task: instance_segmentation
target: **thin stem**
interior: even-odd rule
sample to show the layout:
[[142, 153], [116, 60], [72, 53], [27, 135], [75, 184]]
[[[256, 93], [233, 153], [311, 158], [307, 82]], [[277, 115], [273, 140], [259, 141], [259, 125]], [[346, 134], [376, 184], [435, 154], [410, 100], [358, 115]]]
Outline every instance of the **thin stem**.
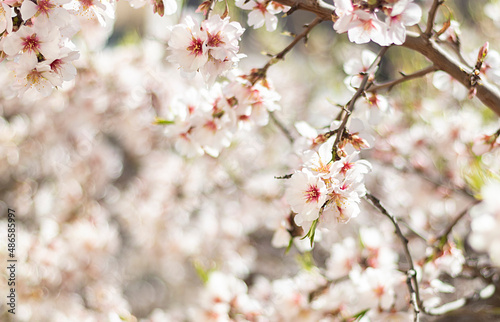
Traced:
[[206, 21], [209, 17], [210, 13], [213, 9], [215, 5], [215, 3], [218, 1], [214, 0], [208, 0], [210, 1], [210, 5], [208, 7], [207, 11], [205, 15], [205, 19]]
[[[435, 64], [439, 69], [444, 71], [468, 88], [470, 87], [470, 68], [450, 56], [443, 47], [428, 37], [424, 37], [414, 32], [406, 31], [406, 39], [402, 46], [418, 52], [423, 55]], [[337, 19], [334, 13], [334, 7], [325, 3], [321, 0], [275, 0], [276, 2], [290, 6], [295, 6], [299, 9], [314, 13], [324, 20], [331, 20], [335, 21]], [[477, 90], [476, 97], [480, 99], [486, 106], [500, 116], [500, 90], [482, 78], [481, 82], [476, 86]], [[430, 19], [432, 22], [434, 19]]]
[[390, 91], [394, 86], [407, 81], [421, 77], [438, 70], [437, 66], [432, 65], [419, 71], [418, 71], [411, 74], [405, 75], [401, 78], [381, 84], [375, 84], [372, 86], [368, 87], [367, 91], [370, 92], [375, 92], [387, 89]]
[[275, 117], [277, 116], [273, 113], [275, 112], [269, 112], [270, 117], [273, 121], [278, 127], [285, 135], [291, 144], [295, 143], [294, 142], [294, 139], [290, 132], [280, 120]]
[[428, 37], [430, 38], [432, 35], [433, 28], [435, 19], [437, 12], [438, 7], [445, 1], [442, 0], [434, 0], [430, 10], [429, 9], [427, 24], [426, 29], [424, 34]]
[[283, 60], [285, 56], [301, 39], [306, 38], [311, 30], [316, 26], [324, 20], [322, 18], [316, 17], [311, 23], [307, 25], [305, 30], [300, 34], [296, 36], [290, 44], [279, 53], [271, 58], [264, 67], [260, 68], [256, 73], [252, 81], [252, 84], [255, 84], [258, 80], [266, 77], [266, 74], [269, 67], [281, 60]]
[[[368, 81], [370, 77], [375, 66], [379, 64], [383, 56], [387, 51], [390, 47], [382, 47], [382, 48], [376, 58], [372, 63], [365, 74], [359, 87], [354, 95], [351, 99], [347, 104], [347, 108], [344, 109], [345, 113], [341, 123], [337, 130], [337, 135], [332, 149], [337, 149], [340, 142], [343, 136], [347, 122], [354, 108], [354, 105], [358, 98], [360, 97], [367, 87], [369, 87]], [[335, 153], [334, 157], [336, 158], [339, 156]]]
[[451, 233], [453, 229], [461, 219], [467, 215], [471, 208], [481, 202], [480, 200], [475, 200], [474, 202], [469, 205], [458, 215], [455, 218], [441, 234], [434, 238], [435, 241], [439, 241], [440, 245], [438, 247], [442, 248], [441, 244], [447, 243], [446, 242], [447, 238], [450, 233]]
[[411, 254], [408, 247], [408, 240], [402, 232], [397, 220], [395, 216], [391, 215], [381, 204], [380, 200], [368, 192], [364, 198], [369, 201], [377, 210], [390, 219], [392, 223], [395, 228], [396, 234], [399, 238], [403, 247], [406, 259], [409, 265], [409, 269], [406, 271], [407, 277], [407, 284], [408, 288], [411, 298], [411, 302], [413, 306], [415, 315], [414, 321], [419, 321], [419, 317], [421, 310], [421, 302], [418, 282], [417, 279], [416, 272]]

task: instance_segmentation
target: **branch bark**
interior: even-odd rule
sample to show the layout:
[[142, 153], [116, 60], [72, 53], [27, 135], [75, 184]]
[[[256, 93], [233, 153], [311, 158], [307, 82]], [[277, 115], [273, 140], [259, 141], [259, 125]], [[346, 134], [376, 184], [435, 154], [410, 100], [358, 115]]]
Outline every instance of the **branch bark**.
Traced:
[[[416, 51], [420, 53], [435, 64], [440, 69], [444, 71], [468, 88], [471, 88], [470, 79], [470, 75], [472, 71], [469, 67], [462, 64], [455, 59], [433, 40], [417, 34], [416, 33], [407, 31], [407, 35], [406, 40], [402, 46]], [[477, 91], [476, 96], [488, 107], [500, 117], [500, 90], [483, 79], [476, 85]]]
[[[446, 72], [469, 89], [471, 87], [470, 80], [470, 74], [472, 71], [470, 67], [466, 66], [455, 59], [440, 45], [426, 35], [420, 35], [413, 32], [407, 31], [406, 40], [402, 46], [418, 52], [422, 54], [441, 70]], [[290, 6], [295, 9], [305, 10], [314, 13], [323, 20], [330, 20], [335, 21], [334, 7], [320, 0], [274, 0], [284, 5]], [[477, 91], [476, 96], [490, 109], [500, 116], [500, 90], [493, 85], [482, 79], [476, 86]]]

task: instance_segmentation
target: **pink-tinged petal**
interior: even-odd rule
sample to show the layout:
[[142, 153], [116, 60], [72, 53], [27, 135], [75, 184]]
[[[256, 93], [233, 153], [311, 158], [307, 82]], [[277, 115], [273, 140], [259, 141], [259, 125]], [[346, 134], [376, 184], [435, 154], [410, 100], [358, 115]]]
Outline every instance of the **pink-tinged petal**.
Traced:
[[392, 42], [397, 45], [400, 45], [405, 41], [406, 37], [406, 30], [402, 23], [396, 23], [392, 25], [391, 25], [390, 29], [387, 32], [387, 36], [389, 39], [389, 41], [393, 41]]
[[266, 26], [266, 30], [269, 32], [276, 30], [278, 23], [278, 21], [277, 17], [272, 14], [268, 13], [265, 14]]
[[400, 15], [406, 10], [406, 8], [410, 2], [410, 0], [399, 0], [399, 1], [395, 3], [392, 7], [391, 13], [390, 11], [391, 16], [395, 16]]
[[410, 3], [407, 8], [403, 14], [403, 18], [402, 20], [405, 25], [410, 26], [417, 24], [420, 20], [422, 15], [422, 11], [420, 7], [416, 4], [412, 3]]
[[171, 15], [175, 13], [176, 13], [178, 6], [177, 7], [177, 2], [174, 0], [164, 0], [163, 2], [165, 7], [164, 9], [164, 13], [167, 15]]
[[352, 1], [350, 0], [335, 0], [334, 3], [336, 8], [346, 11], [354, 9], [353, 8]]
[[[22, 49], [22, 41], [18, 34], [16, 33], [10, 33], [5, 39], [3, 43], [3, 50], [6, 54], [10, 56], [14, 56], [18, 54]], [[22, 30], [23, 28], [19, 29]], [[20, 32], [19, 30], [18, 33]]]
[[34, 16], [38, 10], [38, 6], [34, 3], [31, 1], [23, 1], [23, 2], [20, 9], [23, 19], [28, 19]]
[[367, 32], [363, 26], [362, 27], [362, 22], [358, 20], [348, 31], [348, 37], [350, 41], [359, 44], [367, 43], [371, 40]]
[[248, 18], [247, 22], [249, 26], [253, 26], [254, 29], [257, 29], [263, 26], [266, 21], [264, 16], [260, 11], [254, 10], [248, 14]]

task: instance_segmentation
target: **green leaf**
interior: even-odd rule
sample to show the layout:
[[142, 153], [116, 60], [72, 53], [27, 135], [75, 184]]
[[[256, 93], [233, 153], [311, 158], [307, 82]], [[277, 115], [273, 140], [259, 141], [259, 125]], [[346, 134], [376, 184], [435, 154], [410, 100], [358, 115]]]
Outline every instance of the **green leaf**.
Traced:
[[314, 259], [311, 252], [306, 252], [302, 254], [298, 254], [296, 257], [296, 259], [298, 263], [301, 267], [303, 269], [309, 271], [316, 267], [316, 265], [314, 261]]
[[216, 269], [214, 268], [205, 269], [203, 266], [199, 261], [195, 260], [193, 262], [193, 266], [195, 270], [201, 281], [205, 284], [208, 282], [210, 274]]
[[366, 313], [371, 309], [366, 309], [362, 311], [354, 315], [353, 314], [354, 321], [358, 321], [366, 315]]
[[172, 121], [163, 119], [156, 117], [153, 123], [153, 124], [158, 125], [166, 125], [173, 124], [176, 122]]
[[308, 237], [310, 240], [310, 244], [312, 248], [313, 246], [315, 236], [315, 232], [319, 219], [315, 219], [312, 223], [312, 224], [307, 234], [303, 237], [300, 239], [304, 239]]

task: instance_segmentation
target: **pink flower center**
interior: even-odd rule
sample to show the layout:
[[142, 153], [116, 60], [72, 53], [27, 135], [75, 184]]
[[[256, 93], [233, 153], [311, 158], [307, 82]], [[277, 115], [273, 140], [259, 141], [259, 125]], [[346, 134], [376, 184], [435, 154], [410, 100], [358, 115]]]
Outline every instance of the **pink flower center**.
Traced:
[[369, 20], [365, 20], [363, 23], [363, 27], [365, 31], [369, 31], [375, 28], [372, 20], [371, 19]]
[[40, 42], [36, 34], [36, 33], [33, 34], [25, 38], [21, 38], [22, 42], [23, 49], [23, 52], [32, 52], [37, 53], [40, 47]]
[[43, 77], [42, 74], [35, 69], [34, 69], [30, 71], [30, 72], [26, 77], [27, 82], [28, 80], [28, 85], [38, 84]]
[[307, 189], [304, 194], [307, 203], [314, 202], [318, 203], [319, 198], [321, 195], [321, 193], [316, 185], [309, 185], [308, 189]]
[[205, 127], [209, 130], [215, 133], [217, 130], [217, 126], [215, 122], [211, 120], [207, 122], [204, 124], [204, 128]]
[[265, 14], [267, 11], [266, 6], [267, 8], [267, 3], [264, 3], [256, 2], [256, 7], [254, 8], [262, 12], [262, 14]]
[[190, 46], [186, 49], [191, 53], [189, 54], [193, 54], [196, 56], [202, 55], [203, 53], [203, 42], [201, 39], [193, 37]]
[[57, 7], [48, 0], [39, 0], [38, 3], [38, 9], [37, 14], [41, 14], [42, 13], [48, 16], [49, 12], [54, 8]]
[[221, 38], [221, 33], [220, 31], [216, 33], [218, 34], [213, 35], [209, 33], [208, 35], [208, 39], [207, 44], [209, 47], [218, 47], [224, 44], [224, 42]]
[[57, 73], [59, 73], [61, 71], [63, 63], [63, 61], [59, 59], [55, 59], [50, 65], [51, 70]]
[[375, 294], [378, 298], [382, 297], [385, 293], [385, 291], [384, 286], [380, 285], [378, 286], [374, 289], [373, 290]]
[[351, 169], [353, 167], [354, 163], [344, 162], [343, 166], [340, 171], [341, 173], [345, 175], [347, 171]]
[[79, 0], [79, 2], [80, 2], [82, 6], [84, 11], [88, 10], [88, 9], [94, 5], [94, 0]]

